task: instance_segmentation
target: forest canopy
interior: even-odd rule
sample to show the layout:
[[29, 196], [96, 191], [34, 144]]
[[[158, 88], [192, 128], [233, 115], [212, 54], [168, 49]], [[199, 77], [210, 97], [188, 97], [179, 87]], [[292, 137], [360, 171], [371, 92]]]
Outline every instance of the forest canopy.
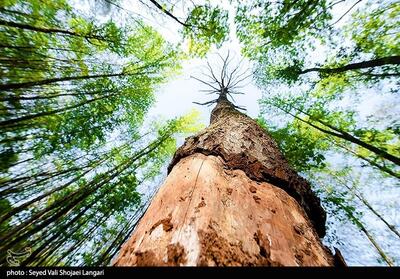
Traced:
[[[162, 93], [169, 84], [191, 74], [188, 64], [216, 66], [215, 54], [233, 49], [237, 56], [230, 61], [248, 62], [253, 85], [243, 85], [239, 93], [258, 106], [256, 110], [258, 124], [273, 137], [291, 166], [311, 183], [328, 214], [328, 233], [323, 242], [331, 248], [339, 246], [350, 265], [398, 265], [400, 261], [400, 221], [398, 217], [400, 166], [399, 78], [400, 72], [400, 5], [398, 1], [363, 0], [319, 1], [305, 0], [287, 1], [249, 0], [203, 1], [147, 0], [8, 0], [0, 2], [0, 265], [64, 265], [108, 265], [137, 224], [165, 176], [167, 166], [182, 139], [198, 131], [207, 124], [201, 116], [207, 108], [193, 105], [185, 114], [172, 118], [162, 114], [177, 107], [180, 99], [160, 104]], [[182, 90], [200, 94], [204, 88], [199, 86]], [[260, 91], [260, 98], [255, 97], [254, 90]]]

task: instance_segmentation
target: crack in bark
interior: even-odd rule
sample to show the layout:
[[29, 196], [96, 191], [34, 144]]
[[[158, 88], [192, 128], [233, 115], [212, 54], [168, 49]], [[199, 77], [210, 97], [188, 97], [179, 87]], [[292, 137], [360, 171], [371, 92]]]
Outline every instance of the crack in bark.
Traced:
[[275, 141], [252, 119], [227, 104], [227, 103], [223, 102], [216, 105], [212, 112], [212, 118], [210, 126], [198, 134], [186, 139], [184, 144], [177, 150], [168, 168], [168, 174], [176, 164], [182, 159], [193, 154], [200, 153], [207, 156], [212, 155], [222, 159], [227, 169], [244, 171], [249, 178], [258, 182], [268, 182], [284, 190], [298, 202], [314, 225], [317, 232], [320, 237], [325, 236], [325, 228], [326, 214], [320, 204], [320, 200], [312, 191], [309, 183], [303, 178], [298, 175], [289, 165], [279, 150]]

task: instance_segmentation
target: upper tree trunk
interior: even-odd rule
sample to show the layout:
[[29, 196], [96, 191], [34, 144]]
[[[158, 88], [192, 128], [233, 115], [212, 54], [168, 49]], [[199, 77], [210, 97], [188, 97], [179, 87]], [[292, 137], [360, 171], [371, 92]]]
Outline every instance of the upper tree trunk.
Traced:
[[168, 177], [130, 238], [124, 245], [113, 265], [286, 265], [316, 265], [325, 266], [335, 264], [331, 254], [321, 243], [319, 239], [325, 232], [325, 211], [321, 208], [319, 200], [312, 192], [308, 183], [300, 177], [290, 168], [273, 140], [259, 127], [255, 121], [233, 108], [231, 103], [223, 98], [212, 111], [210, 126], [199, 134], [187, 139], [183, 146], [178, 149], [170, 165]]

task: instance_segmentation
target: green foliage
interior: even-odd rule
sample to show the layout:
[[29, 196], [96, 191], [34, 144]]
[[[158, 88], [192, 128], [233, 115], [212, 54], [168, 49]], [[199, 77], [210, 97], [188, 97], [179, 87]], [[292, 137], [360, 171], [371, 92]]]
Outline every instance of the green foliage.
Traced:
[[[351, 70], [345, 68], [354, 63], [398, 55], [398, 28], [396, 23], [399, 15], [399, 4], [394, 2], [378, 3], [371, 1], [369, 5], [358, 6], [349, 15], [349, 19], [341, 29], [335, 30], [336, 21], [331, 23], [330, 11], [336, 2], [326, 2], [305, 7], [305, 1], [287, 2], [272, 4], [265, 8], [266, 2], [257, 0], [257, 3], [238, 4], [238, 15], [236, 19], [239, 29], [239, 37], [244, 45], [244, 53], [256, 62], [256, 77], [258, 85], [267, 92], [260, 102], [263, 106], [263, 112], [270, 114], [271, 108], [276, 109], [276, 115], [284, 120], [279, 129], [272, 129], [279, 133], [275, 136], [282, 141], [281, 145], [284, 153], [292, 162], [291, 154], [301, 149], [297, 143], [304, 141], [305, 150], [299, 153], [307, 154], [309, 148], [317, 153], [336, 152], [355, 157], [362, 166], [369, 166], [379, 171], [383, 177], [389, 176], [399, 178], [398, 165], [387, 159], [387, 154], [399, 158], [399, 138], [395, 131], [396, 119], [385, 125], [373, 121], [374, 117], [363, 119], [357, 106], [367, 89], [382, 93], [382, 87], [391, 93], [397, 91], [395, 84], [399, 66], [391, 64]], [[313, 44], [321, 44], [326, 53], [324, 65], [312, 65], [314, 60]], [[283, 83], [289, 86], [297, 86], [278, 92], [274, 87]], [[256, 36], [255, 44], [250, 44], [251, 36]], [[295, 136], [296, 140], [291, 142], [285, 138]], [[308, 15], [303, 18], [295, 16], [302, 13]], [[298, 25], [292, 25], [294, 19], [298, 20]], [[290, 115], [290, 121], [282, 115]], [[308, 145], [309, 139], [315, 145]], [[312, 131], [309, 133], [300, 132], [305, 130]], [[280, 36], [280, 30], [286, 34]], [[373, 124], [380, 124], [379, 129]], [[316, 21], [311, 23], [310, 18]]]
[[[0, 124], [6, 132], [2, 138], [28, 138], [34, 130], [35, 135], [29, 146], [38, 159], [51, 152], [70, 150], [74, 148], [86, 150], [95, 144], [104, 144], [107, 134], [112, 132], [118, 125], [131, 125], [130, 130], [135, 130], [142, 121], [145, 113], [154, 101], [152, 92], [156, 87], [179, 69], [180, 54], [153, 29], [142, 24], [131, 24], [129, 29], [119, 28], [112, 20], [98, 26], [82, 17], [76, 17], [69, 6], [65, 4], [43, 6], [39, 15], [43, 16], [38, 24], [35, 16], [24, 17], [24, 24], [53, 31], [34, 31], [24, 28], [5, 27], [2, 33], [6, 47], [1, 47], [2, 56], [7, 57], [1, 66], [5, 73], [2, 77], [6, 91], [4, 91], [5, 109], [1, 112]], [[14, 149], [16, 154], [21, 148], [21, 141], [13, 141], [3, 153], [8, 154]], [[24, 85], [23, 82], [41, 82], [49, 79], [47, 86]], [[63, 11], [69, 19], [62, 21], [55, 18], [55, 13]], [[15, 12], [10, 15], [15, 22], [21, 19], [19, 13]], [[30, 8], [36, 7], [37, 1], [25, 3]], [[12, 89], [12, 84], [22, 84], [21, 89]], [[56, 76], [61, 82], [51, 81]]]
[[289, 52], [292, 55], [299, 55], [309, 42], [307, 39], [312, 36], [320, 36], [322, 30], [326, 27], [327, 22], [331, 17], [329, 11], [330, 7], [327, 5], [327, 1], [312, 1], [308, 0], [298, 1], [281, 1], [274, 3], [263, 0], [255, 1], [238, 1], [238, 5], [235, 20], [237, 27], [238, 36], [243, 44], [243, 51], [245, 55], [253, 59], [269, 61], [275, 58], [271, 56], [281, 50]]
[[[120, 20], [105, 19], [100, 22], [93, 16], [79, 12], [66, 0], [5, 0], [0, 4], [0, 170], [0, 251], [30, 247], [34, 252], [22, 265], [103, 265], [108, 263], [135, 226], [152, 195], [142, 195], [141, 190], [157, 179], [176, 148], [176, 137], [192, 133], [202, 128], [196, 121], [199, 113], [194, 111], [179, 119], [150, 121], [147, 114], [155, 100], [154, 93], [158, 86], [180, 71], [180, 61], [187, 56], [165, 40], [155, 29], [136, 17]], [[276, 141], [292, 167], [310, 180], [327, 205], [364, 230], [359, 211], [353, 200], [355, 191], [339, 187], [332, 177], [348, 178], [355, 174], [350, 172], [333, 173], [328, 159], [338, 155], [356, 162], [357, 169], [368, 166], [378, 171], [380, 178], [400, 178], [399, 168], [390, 156], [400, 158], [399, 124], [396, 119], [382, 126], [374, 115], [363, 119], [356, 107], [366, 90], [397, 92], [398, 65], [391, 64], [352, 70], [345, 69], [354, 63], [400, 54], [398, 28], [400, 5], [396, 2], [371, 2], [354, 12], [342, 28], [336, 29], [331, 13], [333, 7], [344, 1], [275, 1], [257, 0], [253, 1], [236, 1], [235, 19], [237, 35], [242, 45], [242, 54], [254, 62], [257, 84], [267, 92], [260, 102], [262, 109], [258, 122]], [[212, 6], [207, 2], [200, 5], [193, 3], [184, 21], [172, 16], [183, 28], [181, 35], [188, 42], [190, 56], [204, 57], [213, 46], [220, 47], [229, 38], [228, 12], [219, 6]], [[162, 13], [171, 16], [176, 3], [160, 0]], [[316, 45], [322, 46], [325, 53], [319, 53], [322, 63], [315, 63]], [[108, 6], [124, 10], [118, 1], [106, 1]], [[0, 265], [6, 265], [6, 253], [0, 253]], [[342, 101], [351, 105], [344, 108]]]
[[398, 42], [400, 41], [400, 35], [398, 23], [400, 19], [400, 3], [396, 2], [387, 1], [375, 8], [368, 8], [358, 13], [354, 13], [352, 16], [352, 22], [345, 27], [345, 31], [355, 44], [357, 52], [369, 53], [377, 57], [383, 57], [396, 55], [400, 55], [400, 47]]
[[[331, 2], [327, 1], [287, 1], [272, 3], [268, 1], [258, 0], [238, 3], [236, 18], [238, 36], [243, 45], [242, 53], [256, 62], [256, 77], [261, 86], [283, 81], [289, 85], [314, 81], [332, 85], [330, 78], [337, 78], [345, 82], [348, 87], [355, 86], [361, 82], [373, 86], [377, 81], [398, 75], [399, 66], [393, 64], [349, 70], [340, 70], [341, 67], [362, 61], [399, 55], [400, 51], [398, 47], [399, 35], [398, 29], [399, 11], [399, 4], [395, 2], [379, 3], [372, 1], [361, 10], [357, 10], [352, 14], [351, 19], [341, 30], [335, 30], [335, 25], [330, 23], [332, 8], [344, 1]], [[314, 52], [315, 45], [321, 45], [327, 49], [324, 65], [316, 64], [314, 57], [322, 54]], [[310, 74], [315, 71], [318, 75]]]
[[186, 20], [183, 32], [184, 37], [188, 39], [189, 49], [189, 53], [202, 57], [204, 57], [213, 44], [219, 47], [226, 41], [229, 32], [228, 23], [228, 12], [217, 7], [212, 7], [208, 5], [206, 6], [194, 6]]
[[[351, 109], [345, 111], [341, 111], [331, 104], [331, 98], [310, 92], [312, 93], [296, 97], [278, 95], [261, 101], [262, 109], [263, 113], [274, 111], [279, 115], [285, 113], [294, 118], [293, 121], [284, 121], [284, 128], [278, 129], [277, 142], [282, 141], [282, 150], [288, 158], [292, 157], [294, 152], [300, 152], [299, 158], [302, 158], [301, 153], [304, 153], [304, 158], [308, 158], [305, 154], [309, 152], [317, 154], [332, 151], [343, 153], [355, 157], [364, 163], [368, 163], [372, 167], [382, 172], [383, 176], [390, 175], [399, 178], [398, 165], [388, 159], [384, 153], [400, 158], [399, 147], [399, 139], [395, 132], [389, 127], [378, 129], [365, 125], [361, 126], [357, 121], [358, 117], [357, 112]], [[304, 152], [302, 147], [298, 146], [298, 142], [307, 147]], [[321, 162], [320, 166], [323, 166], [323, 156], [319, 156]], [[288, 139], [293, 136], [293, 141]], [[310, 141], [312, 144], [306, 144]], [[297, 164], [293, 165], [298, 168]], [[314, 151], [311, 152], [308, 148]], [[299, 164], [304, 163], [300, 161]]]
[[330, 189], [327, 192], [326, 202], [332, 203], [332, 204], [338, 208], [338, 210], [343, 211], [345, 215], [346, 218], [341, 220], [343, 221], [346, 220], [350, 220], [353, 224], [359, 227], [360, 223], [359, 218], [356, 217], [356, 209], [354, 206], [350, 205], [349, 204], [348, 200], [346, 199], [342, 193], [338, 193], [332, 189]]
[[[64, 265], [88, 263], [107, 264], [133, 228], [140, 209], [149, 201], [147, 196], [144, 200], [138, 189], [142, 184], [154, 182], [177, 147], [174, 135], [192, 132], [199, 128], [195, 123], [196, 113], [173, 120], [155, 123], [145, 122], [147, 113], [155, 100], [154, 93], [158, 86], [179, 71], [182, 53], [169, 43], [153, 28], [138, 20], [127, 22], [123, 27], [111, 20], [99, 23], [94, 19], [78, 13], [67, 1], [30, 0], [26, 1], [3, 1], [0, 12], [6, 23], [0, 23], [0, 57], [1, 84], [0, 139], [1, 173], [0, 188], [2, 209], [0, 214], [1, 252], [10, 248], [31, 247], [33, 255], [26, 259], [23, 265]], [[6, 265], [6, 253], [0, 253], [0, 265]]]
[[[12, 208], [10, 201], [9, 201], [6, 199], [0, 199], [0, 212], [7, 212], [11, 210]], [[0, 231], [5, 231], [9, 229], [10, 227], [10, 222], [8, 221], [6, 222], [0, 223]]]
[[328, 147], [324, 142], [320, 140], [320, 135], [307, 128], [298, 121], [294, 121], [281, 128], [275, 127], [271, 124], [267, 124], [264, 118], [260, 117], [257, 120], [259, 125], [265, 129], [274, 139], [278, 144], [279, 147], [286, 159], [293, 168], [299, 172], [302, 172], [324, 168], [325, 164], [325, 160], [324, 151], [326, 151]]

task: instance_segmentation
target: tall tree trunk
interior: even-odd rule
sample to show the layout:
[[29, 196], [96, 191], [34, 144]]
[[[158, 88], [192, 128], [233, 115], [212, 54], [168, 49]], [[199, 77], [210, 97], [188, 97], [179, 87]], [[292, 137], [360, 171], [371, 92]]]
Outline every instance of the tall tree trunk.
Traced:
[[162, 266], [166, 265], [249, 266], [253, 265], [276, 266], [334, 266], [334, 257], [322, 244], [319, 238], [325, 234], [325, 213], [318, 198], [313, 194], [308, 183], [291, 169], [273, 140], [250, 118], [236, 110], [230, 102], [221, 97], [212, 112], [210, 126], [197, 135], [187, 138], [183, 146], [178, 149], [170, 165], [168, 177], [130, 238], [122, 247], [113, 264], [118, 266], [131, 265], [139, 266], [148, 265]]

